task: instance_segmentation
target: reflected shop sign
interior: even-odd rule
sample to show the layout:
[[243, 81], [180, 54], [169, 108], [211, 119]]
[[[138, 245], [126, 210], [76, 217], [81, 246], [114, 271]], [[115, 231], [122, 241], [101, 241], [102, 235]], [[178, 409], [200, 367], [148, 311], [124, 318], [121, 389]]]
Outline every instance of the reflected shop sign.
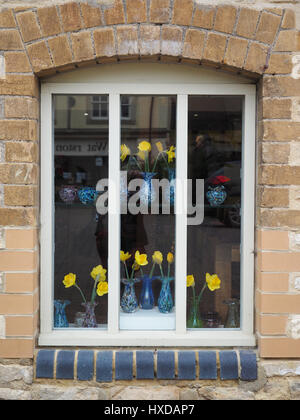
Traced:
[[91, 141], [83, 140], [56, 140], [55, 145], [55, 155], [58, 156], [108, 156], [108, 140], [89, 140]]

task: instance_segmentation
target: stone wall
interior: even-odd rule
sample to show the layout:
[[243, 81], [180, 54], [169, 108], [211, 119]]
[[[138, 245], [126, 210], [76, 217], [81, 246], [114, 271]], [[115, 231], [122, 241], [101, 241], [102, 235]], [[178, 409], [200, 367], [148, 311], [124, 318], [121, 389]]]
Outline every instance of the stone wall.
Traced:
[[[86, 2], [50, 1], [0, 1], [0, 139], [0, 358], [33, 358], [38, 332], [39, 302], [39, 117], [39, 80], [55, 73], [72, 70], [82, 66], [127, 60], [149, 60], [159, 62], [175, 62], [182, 65], [200, 65], [246, 75], [257, 81], [258, 91], [257, 162], [257, 208], [256, 226], [257, 236], [256, 293], [256, 330], [259, 354], [263, 358], [300, 358], [299, 330], [300, 326], [300, 227], [300, 77], [299, 4], [294, 2], [266, 1], [248, 1], [214, 2], [213, 6], [204, 0], [91, 0]], [[289, 396], [300, 395], [293, 378], [271, 379], [281, 392], [284, 388]], [[15, 390], [29, 396], [48, 385], [36, 384], [28, 391], [28, 384], [14, 380], [13, 386], [22, 383], [25, 388]], [[186, 392], [204, 392], [202, 385]], [[209, 384], [205, 392], [213, 396], [214, 392]], [[120, 385], [114, 395], [127, 391]], [[177, 397], [185, 389], [176, 385]], [[9, 371], [12, 365], [4, 365], [0, 367]], [[233, 384], [237, 396], [239, 385]], [[256, 395], [264, 395], [263, 387]]]
[[117, 381], [107, 384], [100, 384], [94, 381], [87, 382], [58, 380], [35, 380], [32, 361], [24, 360], [2, 360], [0, 362], [0, 399], [11, 400], [142, 400], [163, 400], [167, 401], [178, 400], [300, 400], [300, 362], [276, 361], [259, 361], [258, 380], [251, 382], [244, 382], [240, 380], [230, 381], [213, 380], [201, 381], [185, 381], [149, 380]]

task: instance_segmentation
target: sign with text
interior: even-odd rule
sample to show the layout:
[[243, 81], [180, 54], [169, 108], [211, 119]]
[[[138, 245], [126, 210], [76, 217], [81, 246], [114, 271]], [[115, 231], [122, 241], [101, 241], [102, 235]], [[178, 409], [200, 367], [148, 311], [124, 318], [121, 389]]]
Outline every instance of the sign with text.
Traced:
[[81, 141], [63, 140], [55, 141], [55, 155], [58, 156], [108, 156], [108, 140], [91, 140]]

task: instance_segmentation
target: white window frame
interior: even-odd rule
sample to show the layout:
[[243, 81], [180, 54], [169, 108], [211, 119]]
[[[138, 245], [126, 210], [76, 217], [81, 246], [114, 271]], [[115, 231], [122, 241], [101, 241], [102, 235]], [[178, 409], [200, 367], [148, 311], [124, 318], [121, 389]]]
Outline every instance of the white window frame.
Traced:
[[[102, 117], [101, 115], [98, 117], [96, 117], [92, 115], [93, 111], [93, 104], [98, 104], [99, 106], [99, 114], [101, 114], [101, 105], [105, 103], [108, 104], [109, 104], [109, 102], [95, 101], [92, 99], [91, 98], [90, 104], [91, 110], [91, 114], [90, 119], [94, 121], [100, 120], [102, 121], [106, 121], [110, 118], [108, 117]], [[122, 114], [122, 108], [124, 104], [121, 104], [121, 120], [124, 121], [130, 121], [132, 118], [132, 97], [129, 97], [129, 103], [125, 105], [129, 107], [128, 112], [128, 116], [126, 117], [125, 118]], [[103, 95], [98, 95], [94, 94], [93, 96], [105, 96]]]
[[[203, 84], [157, 83], [94, 83], [46, 83], [41, 85], [41, 275], [41, 316], [39, 345], [56, 346], [169, 346], [199, 347], [255, 346], [255, 339], [253, 327], [254, 319], [254, 231], [255, 187], [255, 129], [256, 89], [254, 85], [246, 84], [237, 84], [207, 83]], [[177, 155], [186, 158], [177, 159], [176, 166], [177, 183], [187, 179], [188, 125], [188, 95], [244, 95], [242, 164], [241, 243], [241, 330], [214, 329], [186, 330], [186, 304], [187, 291], [186, 284], [187, 238], [186, 214], [176, 214], [176, 254], [175, 275], [176, 279], [175, 296], [176, 329], [172, 331], [131, 331], [119, 331], [120, 299], [120, 268], [119, 258], [120, 240], [119, 193], [120, 181], [119, 177], [120, 165], [119, 153], [120, 147], [120, 98], [121, 94], [166, 95], [177, 95]], [[109, 292], [108, 297], [108, 330], [94, 329], [53, 329], [54, 247], [54, 144], [52, 94], [83, 95], [109, 94], [109, 120], [114, 122], [109, 124], [109, 179], [113, 181], [109, 186], [109, 205], [111, 210], [109, 218], [108, 267]], [[186, 202], [183, 190], [177, 187], [175, 207], [177, 211], [181, 203]]]

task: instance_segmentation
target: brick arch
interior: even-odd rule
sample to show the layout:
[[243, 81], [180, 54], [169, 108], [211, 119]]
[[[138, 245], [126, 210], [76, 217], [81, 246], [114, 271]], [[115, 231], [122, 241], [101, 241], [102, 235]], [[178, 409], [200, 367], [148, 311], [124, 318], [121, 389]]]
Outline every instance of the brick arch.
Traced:
[[[11, 18], [11, 27], [17, 26], [15, 30], [10, 30], [10, 49], [18, 50], [18, 60], [23, 60], [25, 68], [39, 76], [48, 75], [83, 65], [132, 59], [147, 59], [209, 65], [255, 76], [278, 71], [278, 52], [285, 51], [285, 44], [290, 42], [296, 31], [288, 30], [293, 28], [293, 20], [290, 9], [269, 8], [261, 10], [230, 5], [208, 6], [201, 6], [194, 0], [151, 0], [149, 7], [147, 0], [100, 0], [96, 6], [93, 0], [86, 2], [72, 2], [54, 6], [44, 7], [15, 9]], [[7, 20], [12, 11], [7, 11]]]

